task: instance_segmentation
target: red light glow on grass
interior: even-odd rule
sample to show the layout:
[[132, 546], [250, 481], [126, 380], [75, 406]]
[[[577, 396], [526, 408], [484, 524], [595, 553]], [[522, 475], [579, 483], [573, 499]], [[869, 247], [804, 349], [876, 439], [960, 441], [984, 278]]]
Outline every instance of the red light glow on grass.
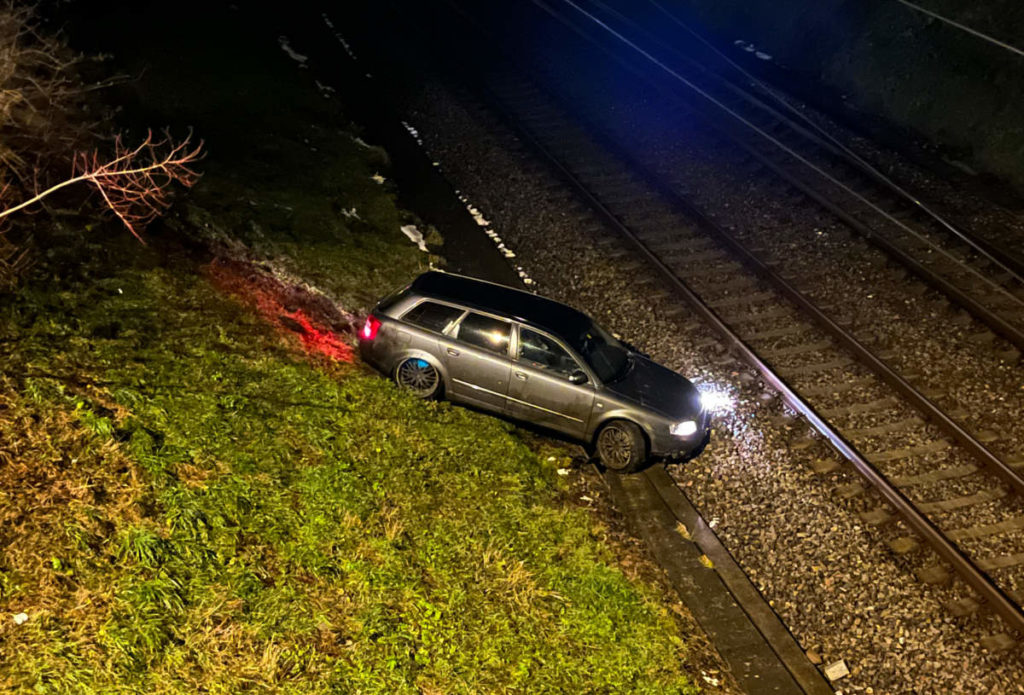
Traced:
[[246, 263], [217, 259], [208, 266], [207, 273], [214, 286], [256, 310], [263, 318], [277, 327], [280, 331], [296, 335], [307, 354], [349, 364], [354, 358], [353, 346], [345, 340], [345, 318], [336, 308], [325, 306], [325, 299], [298, 287], [285, 285], [272, 276]]

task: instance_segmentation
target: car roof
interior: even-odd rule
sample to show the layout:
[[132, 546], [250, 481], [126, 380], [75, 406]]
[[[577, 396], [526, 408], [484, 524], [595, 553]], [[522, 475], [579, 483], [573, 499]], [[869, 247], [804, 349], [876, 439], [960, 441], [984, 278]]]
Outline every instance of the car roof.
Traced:
[[562, 303], [523, 291], [494, 283], [451, 273], [435, 271], [429, 271], [416, 278], [409, 288], [414, 292], [426, 296], [449, 301], [487, 312], [500, 314], [533, 325], [574, 342], [594, 322], [585, 314]]

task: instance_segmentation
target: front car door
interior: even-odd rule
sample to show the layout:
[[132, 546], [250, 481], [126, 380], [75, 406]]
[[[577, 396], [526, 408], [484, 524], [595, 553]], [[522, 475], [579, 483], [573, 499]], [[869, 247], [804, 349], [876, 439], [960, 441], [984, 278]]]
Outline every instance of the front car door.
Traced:
[[506, 401], [511, 365], [509, 351], [512, 328], [511, 323], [501, 319], [470, 311], [439, 341], [441, 352], [449, 378], [451, 398], [480, 406], [493, 411], [503, 412], [506, 408]]
[[583, 383], [575, 384], [570, 382], [570, 376], [575, 373], [586, 373], [576, 359], [557, 339], [545, 333], [520, 325], [508, 393], [508, 412], [514, 417], [580, 437], [584, 436], [591, 414], [595, 397], [595, 386], [589, 379]]

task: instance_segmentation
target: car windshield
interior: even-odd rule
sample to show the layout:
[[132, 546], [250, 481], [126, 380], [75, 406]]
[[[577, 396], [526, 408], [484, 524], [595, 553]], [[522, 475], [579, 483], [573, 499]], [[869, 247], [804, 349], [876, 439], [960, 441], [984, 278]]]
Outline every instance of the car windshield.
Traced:
[[577, 350], [601, 381], [606, 383], [614, 381], [622, 377], [628, 368], [628, 350], [616, 339], [595, 323], [591, 323], [589, 327], [580, 335], [573, 347]]

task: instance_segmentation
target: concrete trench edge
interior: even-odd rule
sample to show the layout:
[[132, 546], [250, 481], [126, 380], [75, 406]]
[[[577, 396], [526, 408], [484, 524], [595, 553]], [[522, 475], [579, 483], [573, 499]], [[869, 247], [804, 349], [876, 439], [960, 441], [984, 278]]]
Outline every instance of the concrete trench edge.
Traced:
[[[803, 693], [807, 695], [832, 695], [834, 691], [760, 593], [662, 465], [656, 465], [630, 477], [608, 472], [603, 476], [618, 508], [636, 535], [644, 541], [658, 563], [666, 572], [673, 587], [730, 668], [740, 687], [752, 695], [764, 693]], [[681, 523], [691, 538], [687, 540], [677, 528]], [[704, 564], [709, 559], [712, 569]]]

